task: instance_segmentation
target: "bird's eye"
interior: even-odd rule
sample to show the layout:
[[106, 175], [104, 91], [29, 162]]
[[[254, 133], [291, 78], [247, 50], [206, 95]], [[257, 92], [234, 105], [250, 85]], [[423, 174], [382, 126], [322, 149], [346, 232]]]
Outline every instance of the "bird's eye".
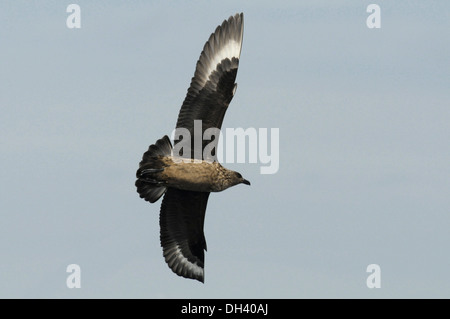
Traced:
[[238, 178], [242, 178], [242, 175], [239, 173], [237, 173], [237, 176]]

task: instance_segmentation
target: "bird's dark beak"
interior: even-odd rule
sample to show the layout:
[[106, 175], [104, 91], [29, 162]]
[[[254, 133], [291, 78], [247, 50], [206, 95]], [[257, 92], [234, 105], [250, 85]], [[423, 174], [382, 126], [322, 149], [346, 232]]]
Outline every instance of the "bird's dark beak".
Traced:
[[251, 185], [249, 181], [245, 179], [244, 180], [243, 178], [242, 183], [247, 185]]

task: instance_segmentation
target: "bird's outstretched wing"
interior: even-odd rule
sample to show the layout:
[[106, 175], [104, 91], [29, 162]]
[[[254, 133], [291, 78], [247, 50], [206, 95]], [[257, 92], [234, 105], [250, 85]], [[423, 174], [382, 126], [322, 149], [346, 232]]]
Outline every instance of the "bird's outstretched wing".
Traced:
[[[234, 95], [236, 88], [235, 80], [237, 73], [243, 38], [243, 14], [241, 13], [230, 17], [221, 24], [209, 38], [205, 44], [198, 61], [196, 65], [196, 69], [186, 96], [179, 113], [176, 129], [186, 129], [190, 132], [191, 142], [190, 156], [181, 155], [188, 157], [200, 159], [201, 154], [194, 151], [194, 120], [202, 120], [202, 137], [205, 130], [209, 128], [215, 128], [220, 130], [226, 110]], [[201, 139], [202, 143], [201, 153], [206, 145], [212, 141]], [[217, 146], [218, 140], [218, 135], [214, 140], [215, 144], [209, 146]], [[175, 145], [182, 139], [175, 138]]]
[[206, 250], [206, 243], [203, 231], [204, 220], [207, 202], [210, 193], [185, 191], [173, 188], [169, 188], [164, 196], [160, 213], [160, 235], [161, 245], [163, 249], [163, 255], [169, 267], [177, 274], [184, 277], [198, 280], [204, 283], [204, 250]]

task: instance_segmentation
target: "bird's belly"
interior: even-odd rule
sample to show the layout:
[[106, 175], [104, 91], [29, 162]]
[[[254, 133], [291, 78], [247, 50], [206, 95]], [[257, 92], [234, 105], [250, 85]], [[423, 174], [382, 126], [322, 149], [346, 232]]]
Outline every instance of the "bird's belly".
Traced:
[[214, 186], [217, 179], [217, 173], [216, 164], [202, 161], [198, 163], [190, 162], [173, 163], [167, 167], [165, 167], [163, 172], [161, 173], [164, 180], [166, 180], [169, 187], [173, 187], [184, 190], [204, 192], [210, 192], [215, 190]]

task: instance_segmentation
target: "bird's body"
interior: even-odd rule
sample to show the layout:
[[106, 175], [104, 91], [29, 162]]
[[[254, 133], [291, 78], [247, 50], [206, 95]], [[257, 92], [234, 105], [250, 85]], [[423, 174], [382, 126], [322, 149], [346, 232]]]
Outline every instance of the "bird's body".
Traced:
[[[174, 273], [184, 277], [204, 281], [204, 253], [206, 245], [203, 229], [206, 207], [210, 192], [219, 192], [240, 183], [251, 185], [239, 173], [224, 168], [215, 158], [219, 136], [207, 141], [202, 140], [207, 130], [220, 131], [226, 110], [236, 91], [236, 78], [243, 37], [243, 13], [231, 17], [223, 22], [208, 39], [197, 63], [195, 73], [178, 116], [175, 134], [175, 149], [166, 135], [160, 139], [145, 152], [136, 174], [136, 187], [141, 198], [153, 203], [164, 195], [160, 212], [160, 239], [165, 260]], [[177, 146], [184, 144], [180, 154]], [[212, 156], [203, 158], [205, 153]], [[201, 123], [199, 132], [197, 123]]]
[[167, 186], [189, 191], [212, 192], [218, 192], [227, 188], [223, 183], [219, 184], [223, 180], [226, 170], [223, 166], [216, 162], [206, 162], [208, 161], [195, 162], [191, 159], [187, 161], [180, 161], [180, 159], [174, 159], [169, 157], [164, 159], [166, 161], [170, 163], [167, 169], [160, 173], [162, 178], [168, 180]]
[[[224, 168], [220, 163], [201, 160], [187, 159], [180, 157], [169, 156], [159, 157], [161, 164], [164, 168], [160, 171], [153, 172], [146, 174], [153, 180], [159, 181], [167, 187], [171, 187], [183, 190], [205, 192], [219, 192], [224, 190], [241, 182], [246, 183], [248, 181], [242, 181], [238, 178], [234, 179], [235, 172]], [[141, 176], [146, 175], [141, 173]]]

